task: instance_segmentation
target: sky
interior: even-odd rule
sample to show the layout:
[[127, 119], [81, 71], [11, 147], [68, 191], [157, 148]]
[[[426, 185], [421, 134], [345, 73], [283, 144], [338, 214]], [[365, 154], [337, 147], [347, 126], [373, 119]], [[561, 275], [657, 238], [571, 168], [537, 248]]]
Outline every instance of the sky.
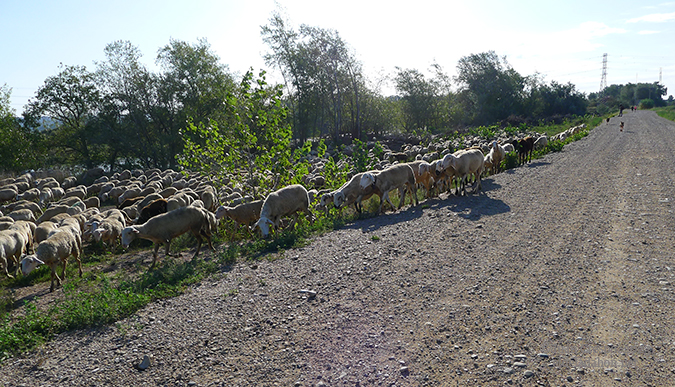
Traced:
[[24, 106], [48, 77], [59, 73], [59, 64], [84, 66], [94, 72], [97, 63], [105, 60], [104, 47], [117, 40], [128, 40], [143, 53], [142, 61], [151, 71], [160, 71], [155, 62], [158, 50], [174, 39], [192, 43], [203, 37], [232, 73], [242, 74], [250, 68], [268, 70], [268, 80], [281, 81], [279, 74], [264, 63], [263, 56], [269, 49], [261, 39], [261, 26], [268, 24], [273, 12], [279, 11], [296, 30], [302, 24], [337, 31], [361, 63], [371, 86], [385, 95], [395, 94], [393, 84], [385, 80], [399, 68], [418, 70], [430, 76], [429, 68], [435, 63], [441, 66], [446, 74], [454, 76], [459, 58], [493, 50], [523, 76], [538, 74], [546, 82], [573, 83], [580, 92], [599, 92], [603, 66], [603, 54], [607, 53], [607, 85], [659, 81], [668, 88], [668, 95], [675, 94], [675, 1], [544, 1], [474, 0], [470, 1], [286, 0], [222, 0], [218, 1], [128, 0], [107, 1], [91, 0], [0, 0], [0, 86], [5, 84], [12, 89], [11, 106], [19, 116]]

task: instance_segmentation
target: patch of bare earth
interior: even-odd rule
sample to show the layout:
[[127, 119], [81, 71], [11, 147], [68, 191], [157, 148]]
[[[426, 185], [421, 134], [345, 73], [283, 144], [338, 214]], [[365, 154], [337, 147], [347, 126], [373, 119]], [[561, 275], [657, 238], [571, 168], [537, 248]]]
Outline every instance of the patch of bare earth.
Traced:
[[[643, 111], [624, 114], [625, 131], [619, 132], [619, 117], [594, 129], [588, 137], [528, 165], [485, 179], [481, 194], [430, 200], [419, 206], [357, 222], [315, 239], [308, 247], [284, 252], [282, 259], [241, 262], [192, 288], [186, 295], [154, 303], [114, 326], [63, 334], [36, 351], [2, 364], [0, 382], [9, 385], [42, 386], [274, 386], [323, 386], [570, 385], [672, 385], [675, 369], [673, 317], [675, 306], [673, 279], [675, 232], [673, 166], [675, 143], [675, 124]], [[142, 372], [135, 367], [148, 355], [149, 367]]]

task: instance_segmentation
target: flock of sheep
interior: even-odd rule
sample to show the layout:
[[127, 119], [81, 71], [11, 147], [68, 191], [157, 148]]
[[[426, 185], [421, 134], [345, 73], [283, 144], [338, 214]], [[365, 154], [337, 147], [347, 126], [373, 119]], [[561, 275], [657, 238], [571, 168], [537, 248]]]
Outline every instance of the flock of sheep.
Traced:
[[[193, 174], [187, 179], [184, 174], [170, 170], [126, 170], [108, 177], [99, 169], [87, 171], [79, 180], [72, 176], [65, 177], [61, 171], [27, 173], [18, 177], [0, 180], [0, 228], [0, 267], [8, 277], [18, 275], [19, 269], [25, 276], [41, 264], [51, 267], [51, 291], [62, 282], [70, 256], [77, 261], [81, 277], [82, 244], [89, 241], [101, 241], [115, 251], [120, 243], [125, 249], [137, 238], [153, 241], [154, 245], [152, 268], [156, 265], [159, 248], [163, 245], [168, 256], [172, 238], [190, 232], [198, 243], [193, 259], [198, 255], [204, 238], [213, 251], [211, 239], [220, 219], [229, 218], [235, 222], [235, 231], [244, 224], [248, 231], [257, 230], [266, 238], [273, 228], [280, 228], [287, 217], [293, 217], [290, 227], [296, 224], [298, 213], [304, 213], [311, 223], [315, 218], [310, 208], [328, 212], [331, 206], [339, 209], [352, 205], [360, 214], [363, 201], [376, 194], [380, 200], [378, 213], [382, 212], [385, 202], [395, 208], [389, 196], [394, 189], [399, 191], [399, 209], [408, 193], [412, 204], [418, 205], [417, 190], [422, 188], [427, 199], [456, 187], [455, 195], [466, 195], [466, 186], [471, 177], [475, 178], [474, 191], [481, 189], [481, 175], [498, 173], [508, 152], [517, 152], [520, 163], [527, 162], [533, 149], [546, 145], [546, 136], [528, 137], [501, 143], [496, 141], [431, 158], [418, 154], [415, 161], [407, 162], [411, 154], [390, 152], [385, 157], [392, 161], [366, 172], [354, 174], [344, 185], [334, 190], [307, 189], [299, 184], [287, 186], [270, 193], [263, 201], [242, 196], [242, 190], [229, 188], [220, 194], [208, 177]], [[308, 187], [321, 188], [326, 180], [318, 174], [310, 174], [301, 179]], [[576, 126], [558, 136], [568, 136], [584, 128]], [[60, 277], [56, 270], [59, 265], [64, 269]], [[218, 206], [219, 202], [227, 202], [232, 206]], [[79, 183], [91, 181], [87, 186]]]

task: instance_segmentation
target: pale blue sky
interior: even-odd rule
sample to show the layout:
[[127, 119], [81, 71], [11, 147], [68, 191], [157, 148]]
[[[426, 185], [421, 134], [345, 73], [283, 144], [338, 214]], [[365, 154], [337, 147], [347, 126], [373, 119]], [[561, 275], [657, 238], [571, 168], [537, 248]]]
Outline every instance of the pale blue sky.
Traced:
[[[363, 64], [367, 77], [374, 82], [399, 67], [417, 69], [424, 72], [435, 62], [441, 65], [449, 75], [454, 75], [457, 62], [461, 57], [490, 50], [506, 58], [521, 75], [530, 75], [539, 72], [546, 81], [571, 82], [585, 93], [599, 91], [603, 53], [608, 53], [607, 83], [612, 84], [659, 81], [659, 70], [669, 95], [675, 93], [675, 2], [653, 1], [520, 1], [490, 0], [458, 1], [278, 0], [289, 21], [296, 27], [302, 24], [337, 30]], [[59, 64], [82, 65], [93, 71], [95, 61], [102, 61], [104, 46], [116, 40], [128, 40], [143, 52], [143, 62], [153, 70], [158, 49], [169, 43], [170, 38], [191, 42], [205, 37], [224, 63], [234, 72], [244, 73], [250, 66], [255, 69], [266, 68], [261, 55], [268, 50], [260, 37], [260, 26], [266, 24], [277, 5], [274, 0], [224, 1], [164, 1], [0, 0], [0, 85], [5, 84], [12, 88], [12, 106], [19, 115], [27, 101], [47, 77], [57, 73]], [[385, 94], [393, 93], [392, 87], [384, 85], [381, 90]]]

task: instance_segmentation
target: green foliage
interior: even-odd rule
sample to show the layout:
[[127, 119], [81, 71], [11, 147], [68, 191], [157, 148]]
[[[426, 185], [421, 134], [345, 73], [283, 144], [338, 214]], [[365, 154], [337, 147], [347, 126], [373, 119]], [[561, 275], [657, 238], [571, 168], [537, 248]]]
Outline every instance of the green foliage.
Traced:
[[374, 145], [372, 150], [374, 157], [378, 159], [378, 160], [382, 159], [382, 158], [384, 154], [384, 150], [381, 143], [378, 141], [376, 141]]
[[650, 99], [642, 99], [639, 104], [640, 109], [649, 109], [654, 108], [655, 105], [654, 100]]
[[[177, 156], [178, 163], [185, 168], [216, 176], [221, 181], [227, 180], [230, 175], [236, 180], [250, 182], [253, 189], [260, 187], [263, 192], [268, 192], [275, 184], [286, 185], [292, 177], [290, 172], [293, 168], [290, 149], [291, 131], [290, 125], [285, 122], [287, 111], [281, 102], [282, 90], [280, 85], [271, 87], [267, 85], [264, 71], [260, 73], [258, 78], [254, 79], [252, 71], [248, 71], [243, 78], [236, 93], [230, 93], [224, 105], [229, 121], [226, 126], [213, 120], [207, 125], [188, 122], [188, 126], [181, 132], [184, 143], [184, 151]], [[239, 174], [240, 169], [245, 171], [244, 175]]]
[[564, 146], [564, 142], [559, 140], [554, 140], [556, 141], [549, 141], [545, 147], [546, 153], [553, 152], [561, 152]]
[[656, 113], [660, 116], [669, 120], [674, 121], [675, 121], [675, 105], [671, 106], [662, 108], [656, 108]]
[[354, 139], [352, 143], [352, 155], [353, 165], [356, 172], [357, 173], [363, 172], [369, 169], [369, 165], [370, 159], [368, 156], [368, 150], [366, 146], [363, 142], [358, 139]]
[[504, 170], [515, 168], [519, 166], [518, 157], [518, 156], [517, 152], [508, 152], [505, 157], [502, 161], [501, 168]]
[[38, 162], [39, 155], [42, 150], [35, 139], [36, 137], [25, 125], [21, 125], [19, 121], [15, 116], [15, 113], [10, 104], [11, 90], [6, 84], [0, 87], [0, 172], [9, 172], [18, 173], [24, 170], [38, 167]]

